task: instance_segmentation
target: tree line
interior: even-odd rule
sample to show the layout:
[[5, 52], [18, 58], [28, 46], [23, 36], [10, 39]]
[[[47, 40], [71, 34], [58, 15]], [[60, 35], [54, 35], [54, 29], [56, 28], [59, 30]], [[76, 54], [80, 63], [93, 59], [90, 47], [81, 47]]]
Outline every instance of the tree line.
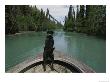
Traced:
[[[101, 35], [106, 36], [106, 6], [104, 5], [80, 5], [74, 6], [70, 5], [68, 13], [68, 16], [65, 16], [64, 30], [67, 31], [73, 31], [85, 33], [93, 35]], [[76, 12], [75, 10], [76, 7]]]
[[48, 8], [46, 12], [43, 11], [43, 9], [39, 10], [36, 6], [24, 5], [6, 5], [5, 8], [5, 34], [13, 34], [17, 33], [21, 31], [45, 31], [50, 29], [54, 29], [57, 28], [62, 27], [62, 24], [57, 21], [57, 23], [54, 19], [53, 17], [53, 21], [50, 17], [52, 17], [49, 12], [49, 10]]

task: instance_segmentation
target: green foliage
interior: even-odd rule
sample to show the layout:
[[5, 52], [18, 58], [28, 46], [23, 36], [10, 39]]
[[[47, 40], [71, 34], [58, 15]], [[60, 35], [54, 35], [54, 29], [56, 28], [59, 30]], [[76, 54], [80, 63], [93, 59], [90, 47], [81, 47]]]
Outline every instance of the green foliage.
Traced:
[[106, 6], [104, 5], [85, 5], [87, 6], [81, 5], [77, 5], [76, 18], [72, 16], [76, 15], [71, 13], [72, 12], [71, 10], [72, 6], [70, 6], [68, 14], [68, 17], [65, 17], [65, 22], [64, 26], [65, 26], [64, 30], [69, 31], [74, 29], [75, 31], [80, 32], [81, 32], [94, 35], [101, 35], [106, 36]]
[[73, 9], [72, 5], [70, 5], [68, 15], [68, 17], [65, 17], [65, 19], [64, 30], [69, 31], [74, 31], [75, 27], [75, 16], [74, 7]]
[[102, 5], [94, 5], [88, 6], [87, 4], [86, 9], [87, 12], [86, 17], [86, 27], [89, 27], [85, 29], [87, 29], [87, 32], [85, 33], [97, 35], [102, 35], [106, 36], [106, 6]]
[[[85, 15], [84, 17], [85, 12], [84, 5], [79, 5], [81, 6], [77, 6], [77, 10], [76, 19], [76, 31], [79, 32], [84, 31], [85, 23]], [[79, 7], [80, 7], [80, 8], [79, 9]]]
[[62, 26], [61, 24], [57, 23], [55, 23], [55, 21], [50, 20], [50, 16], [48, 8], [45, 16], [45, 13], [42, 8], [41, 10], [37, 9], [37, 7], [36, 6], [22, 5], [6, 5], [5, 8], [5, 21], [6, 19], [5, 25], [6, 25], [5, 29], [5, 33], [8, 34], [14, 34], [20, 31], [44, 31], [48, 29], [54, 29], [59, 27]]

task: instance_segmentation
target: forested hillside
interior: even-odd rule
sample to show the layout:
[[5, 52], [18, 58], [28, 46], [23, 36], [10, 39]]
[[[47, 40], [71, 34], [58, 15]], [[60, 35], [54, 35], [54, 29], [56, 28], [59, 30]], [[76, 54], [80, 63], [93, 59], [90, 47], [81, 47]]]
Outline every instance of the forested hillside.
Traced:
[[70, 5], [69, 9], [68, 16], [65, 16], [65, 20], [64, 29], [66, 31], [73, 31], [85, 33], [95, 35], [101, 35], [106, 36], [106, 6], [104, 5], [77, 5], [76, 8], [76, 13], [75, 11], [75, 7], [71, 5]]
[[53, 16], [50, 15], [48, 8], [46, 13], [45, 11], [44, 13], [43, 9], [39, 10], [36, 6], [22, 5], [6, 5], [5, 8], [5, 34], [13, 34], [17, 33], [21, 31], [46, 31], [48, 29], [53, 29], [62, 27], [62, 25], [58, 22], [54, 21], [56, 20], [52, 20], [49, 18]]

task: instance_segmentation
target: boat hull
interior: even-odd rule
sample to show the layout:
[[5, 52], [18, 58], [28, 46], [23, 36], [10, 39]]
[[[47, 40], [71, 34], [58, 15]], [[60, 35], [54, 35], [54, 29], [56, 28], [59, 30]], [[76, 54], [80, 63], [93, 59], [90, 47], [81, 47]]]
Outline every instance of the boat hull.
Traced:
[[7, 73], [95, 73], [95, 71], [91, 68], [82, 62], [76, 59], [77, 58], [70, 57], [67, 55], [63, 53], [58, 51], [54, 51], [54, 62], [53, 67], [54, 65], [54, 70], [51, 70], [49, 65], [47, 63], [46, 70], [45, 72], [43, 69], [43, 54], [41, 53], [37, 55], [37, 56], [33, 58], [29, 58], [25, 61], [13, 67], [9, 70], [8, 69]]

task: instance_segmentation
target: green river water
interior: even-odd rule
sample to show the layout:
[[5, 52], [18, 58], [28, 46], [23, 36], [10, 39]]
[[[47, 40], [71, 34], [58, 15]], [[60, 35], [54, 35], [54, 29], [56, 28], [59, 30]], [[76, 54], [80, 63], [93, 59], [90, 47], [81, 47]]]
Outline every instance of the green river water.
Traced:
[[[55, 49], [71, 56], [76, 58], [89, 66], [95, 70], [96, 72], [101, 73], [105, 73], [106, 71], [106, 40], [101, 39], [94, 36], [87, 36], [86, 34], [80, 33], [71, 32], [55, 31], [54, 38], [55, 45]], [[46, 35], [46, 32], [29, 32], [31, 33], [26, 33], [17, 35], [13, 35], [9, 36], [6, 35], [5, 44], [5, 69], [6, 71], [10, 69], [12, 67], [19, 63], [20, 63], [25, 60], [29, 57], [35, 57], [38, 53], [43, 52], [44, 43]]]

